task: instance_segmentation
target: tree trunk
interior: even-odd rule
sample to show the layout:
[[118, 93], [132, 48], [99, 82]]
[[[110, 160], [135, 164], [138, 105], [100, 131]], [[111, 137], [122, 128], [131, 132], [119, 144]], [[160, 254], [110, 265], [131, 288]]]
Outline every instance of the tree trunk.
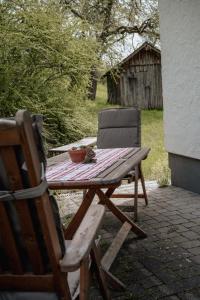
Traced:
[[90, 84], [88, 90], [88, 97], [89, 99], [94, 101], [96, 99], [97, 83], [98, 76], [97, 75], [97, 71], [96, 67], [93, 67], [93, 68], [90, 75], [91, 76], [90, 80]]

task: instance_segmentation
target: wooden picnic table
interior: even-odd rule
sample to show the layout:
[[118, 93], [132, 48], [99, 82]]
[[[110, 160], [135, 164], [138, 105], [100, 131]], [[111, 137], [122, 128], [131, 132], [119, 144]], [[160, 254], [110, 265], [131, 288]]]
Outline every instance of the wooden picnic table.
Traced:
[[[150, 150], [149, 148], [129, 148], [125, 155], [112, 161], [112, 163], [102, 171], [89, 179], [80, 179], [79, 174], [75, 179], [66, 180], [62, 178], [62, 173], [60, 178], [56, 179], [57, 174], [59, 174], [59, 171], [55, 172], [55, 176], [54, 179], [48, 179], [49, 174], [54, 171], [57, 167], [69, 162], [68, 154], [66, 153], [61, 154], [48, 159], [47, 178], [49, 188], [53, 190], [82, 189], [86, 189], [87, 191], [79, 208], [69, 225], [66, 231], [66, 239], [71, 239], [91, 204], [96, 194], [99, 199], [99, 203], [104, 205], [122, 222], [122, 226], [102, 260], [102, 264], [105, 271], [108, 272], [117, 254], [130, 231], [132, 231], [139, 237], [146, 237], [146, 233], [137, 225], [110, 200], [111, 197], [116, 188], [120, 186], [123, 179], [131, 170], [135, 169], [135, 178], [136, 182], [135, 189], [135, 197], [134, 201], [136, 201], [138, 196], [138, 190], [137, 186], [138, 180], [138, 167], [142, 160], [146, 159]], [[76, 165], [76, 170], [83, 168], [83, 164], [80, 163]], [[100, 149], [100, 152], [103, 153], [112, 149]], [[96, 169], [95, 164], [93, 164], [93, 168]], [[98, 162], [98, 156], [97, 158], [97, 164]]]
[[85, 138], [84, 138], [75, 142], [69, 144], [54, 148], [48, 150], [49, 152], [50, 153], [56, 155], [54, 154], [58, 154], [66, 152], [69, 150], [73, 147], [86, 146], [94, 146], [96, 144], [97, 138], [95, 137], [87, 137]]

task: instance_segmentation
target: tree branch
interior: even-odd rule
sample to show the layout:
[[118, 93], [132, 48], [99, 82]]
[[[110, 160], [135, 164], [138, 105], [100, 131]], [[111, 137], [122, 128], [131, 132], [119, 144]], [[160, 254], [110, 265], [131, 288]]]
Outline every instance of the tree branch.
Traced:
[[75, 16], [83, 20], [85, 19], [83, 15], [81, 14], [70, 5], [75, 1], [69, 0], [63, 0], [61, 1], [67, 8], [71, 9], [70, 10], [74, 15]]
[[106, 32], [102, 32], [101, 36], [100, 37], [104, 39], [104, 40], [110, 36], [115, 35], [121, 35], [128, 34], [139, 33], [137, 34], [147, 33], [148, 31], [147, 29], [152, 27], [151, 24], [151, 20], [150, 18], [146, 20], [139, 26], [135, 25], [136, 26], [120, 26], [112, 30]]

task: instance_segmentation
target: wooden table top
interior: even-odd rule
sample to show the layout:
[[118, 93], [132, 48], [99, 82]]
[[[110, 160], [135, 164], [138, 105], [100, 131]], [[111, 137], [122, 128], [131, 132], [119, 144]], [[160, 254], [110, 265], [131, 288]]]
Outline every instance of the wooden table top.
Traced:
[[48, 150], [51, 154], [51, 152], [56, 153], [61, 153], [66, 152], [72, 148], [72, 147], [87, 146], [94, 146], [96, 144], [97, 138], [95, 137], [88, 137], [84, 138], [73, 143], [69, 144], [54, 148]]
[[[130, 152], [121, 158], [117, 160], [110, 166], [107, 169], [100, 173], [95, 177], [89, 180], [80, 181], [72, 180], [68, 180], [60, 182], [61, 181], [49, 181], [49, 189], [70, 189], [74, 188], [79, 189], [83, 189], [99, 187], [105, 187], [109, 185], [113, 185], [120, 184], [121, 180], [137, 165], [143, 160], [147, 158], [150, 148], [130, 148]], [[70, 158], [67, 153], [62, 153], [62, 154], [49, 158], [47, 162], [48, 167], [55, 165]]]

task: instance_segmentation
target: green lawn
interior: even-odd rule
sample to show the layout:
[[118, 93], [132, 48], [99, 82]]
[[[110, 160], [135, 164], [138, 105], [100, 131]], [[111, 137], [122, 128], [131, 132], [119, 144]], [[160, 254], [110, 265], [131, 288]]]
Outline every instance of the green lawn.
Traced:
[[163, 122], [163, 112], [156, 110], [142, 111], [142, 146], [146, 146], [151, 148], [151, 151], [149, 155], [147, 160], [143, 162], [143, 167], [145, 175], [145, 178], [150, 179], [155, 179], [162, 185], [168, 184], [167, 183], [169, 175], [168, 162], [167, 152], [165, 150], [164, 145]]
[[[164, 148], [163, 135], [163, 111], [153, 110], [149, 111], [145, 110], [147, 111], [142, 111], [142, 145], [152, 148], [151, 149], [148, 159], [143, 162], [143, 167], [145, 179], [152, 180], [157, 180], [161, 185], [165, 185], [169, 176], [168, 164], [167, 159], [167, 154]], [[114, 107], [106, 103], [107, 96], [106, 93], [106, 86], [99, 84], [97, 92], [97, 97], [95, 102], [87, 101], [87, 106], [86, 104], [88, 114], [86, 115], [90, 123], [91, 121], [91, 131], [90, 133], [95, 135], [97, 130], [97, 115], [100, 110], [107, 107]]]

